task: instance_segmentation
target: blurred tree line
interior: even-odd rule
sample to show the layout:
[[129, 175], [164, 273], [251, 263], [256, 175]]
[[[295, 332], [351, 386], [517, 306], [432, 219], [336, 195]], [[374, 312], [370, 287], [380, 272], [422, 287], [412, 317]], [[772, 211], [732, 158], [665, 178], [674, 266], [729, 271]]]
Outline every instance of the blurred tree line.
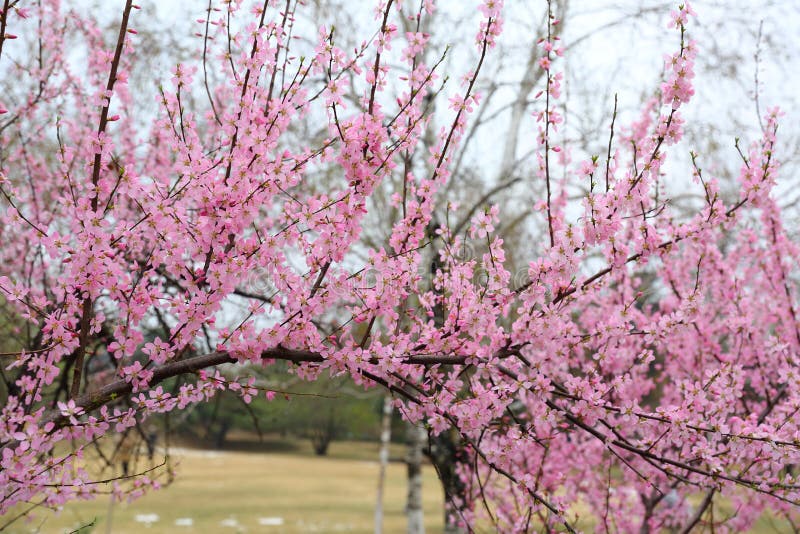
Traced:
[[[173, 426], [174, 434], [178, 439], [217, 449], [226, 449], [232, 436], [249, 442], [255, 448], [259, 442], [298, 439], [309, 439], [316, 455], [326, 455], [332, 441], [340, 440], [377, 442], [380, 436], [383, 393], [376, 390], [365, 392], [345, 377], [324, 377], [312, 383], [299, 381], [276, 393], [271, 402], [258, 401], [246, 404], [240, 396], [228, 391], [220, 392], [211, 402], [199, 404]], [[392, 423], [392, 436], [394, 441], [403, 443], [405, 427], [396, 413]]]
[[[246, 374], [258, 377], [259, 398], [248, 404], [236, 393], [226, 390], [219, 391], [211, 401], [189, 407], [185, 412], [167, 418], [163, 416], [147, 421], [149, 428], [158, 429], [158, 441], [163, 444], [175, 442], [193, 446], [223, 449], [230, 445], [231, 435], [257, 449], [260, 443], [270, 442], [274, 446], [284, 440], [289, 448], [293, 439], [309, 439], [315, 454], [326, 455], [332, 441], [341, 440], [378, 442], [380, 438], [383, 399], [385, 394], [377, 389], [365, 390], [354, 385], [347, 376], [331, 377], [324, 375], [314, 382], [304, 381], [289, 373], [285, 363], [279, 362], [269, 368], [248, 366]], [[0, 354], [12, 354], [20, 349], [19, 338], [37, 334], [22, 331], [30, 326], [21, 322], [11, 313], [3, 313], [0, 322]], [[102, 346], [90, 354], [87, 364], [94, 373], [113, 372], [114, 363]], [[0, 364], [0, 404], [5, 403], [8, 395], [16, 390], [14, 382], [15, 374]], [[392, 419], [392, 442], [405, 442], [405, 427], [396, 411]], [[165, 390], [177, 390], [183, 382], [173, 380], [163, 384]], [[147, 342], [162, 334], [163, 330], [156, 327], [145, 335]], [[275, 391], [273, 401], [264, 402], [265, 391]], [[0, 297], [0, 310], [9, 311], [5, 300]], [[242, 370], [229, 369], [231, 375], [235, 375]], [[141, 362], [146, 362], [146, 356], [140, 352]]]

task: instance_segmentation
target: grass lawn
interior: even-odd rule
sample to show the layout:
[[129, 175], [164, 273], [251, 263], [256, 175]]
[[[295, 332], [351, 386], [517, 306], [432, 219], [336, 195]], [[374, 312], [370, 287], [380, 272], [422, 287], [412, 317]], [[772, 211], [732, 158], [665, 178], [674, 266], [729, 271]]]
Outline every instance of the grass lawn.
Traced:
[[[374, 511], [378, 473], [377, 445], [366, 443], [332, 443], [329, 457], [317, 457], [304, 448], [288, 453], [211, 452], [180, 449], [173, 454], [178, 463], [176, 480], [163, 490], [152, 492], [130, 504], [117, 502], [113, 507], [111, 532], [116, 534], [153, 533], [229, 533], [373, 532]], [[10, 532], [65, 533], [96, 520], [94, 526], [82, 529], [81, 533], [106, 533], [110, 499], [105, 498], [96, 501], [72, 503], [57, 514], [43, 510], [32, 523], [15, 523]], [[405, 515], [406, 469], [403, 463], [391, 462], [388, 469], [384, 502], [386, 533], [405, 532]], [[440, 483], [432, 466], [424, 466], [424, 501], [427, 532], [442, 532], [442, 495]], [[136, 515], [156, 514], [159, 520], [148, 526], [136, 520]], [[403, 447], [393, 449], [392, 458], [398, 458]]]
[[[40, 509], [34, 521], [15, 523], [7, 532], [16, 533], [79, 534], [198, 533], [285, 533], [330, 532], [372, 533], [378, 471], [378, 444], [366, 442], [333, 442], [327, 457], [315, 456], [308, 441], [275, 438], [255, 445], [251, 439], [232, 440], [229, 444], [234, 449], [221, 452], [174, 448], [171, 454], [176, 467], [177, 479], [163, 490], [150, 493], [132, 503], [115, 503], [112, 510], [111, 527], [108, 531], [109, 498], [69, 504], [59, 513]], [[402, 462], [392, 461], [388, 467], [384, 503], [384, 532], [391, 534], [405, 531], [406, 467]], [[426, 530], [430, 534], [442, 533], [442, 490], [433, 467], [425, 465], [423, 488]], [[789, 532], [788, 524], [766, 513], [750, 532], [759, 533]], [[594, 531], [595, 520], [584, 506], [574, 510], [582, 518], [576, 526], [585, 532]], [[390, 458], [400, 460], [405, 452], [405, 446], [392, 444]], [[137, 517], [157, 516], [158, 520], [149, 524], [137, 521]], [[730, 516], [729, 505], [723, 501], [718, 511]], [[494, 532], [493, 528], [483, 524], [478, 532]], [[148, 467], [139, 465], [136, 470]]]

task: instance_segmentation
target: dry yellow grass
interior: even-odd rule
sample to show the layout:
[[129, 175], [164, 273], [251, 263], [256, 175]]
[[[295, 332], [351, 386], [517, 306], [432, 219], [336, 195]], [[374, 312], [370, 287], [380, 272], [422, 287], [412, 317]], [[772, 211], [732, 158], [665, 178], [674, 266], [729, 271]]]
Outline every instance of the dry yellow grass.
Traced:
[[[162, 490], [153, 492], [130, 504], [116, 503], [113, 508], [111, 532], [117, 534], [158, 533], [255, 533], [347, 532], [362, 533], [372, 532], [378, 473], [378, 462], [359, 459], [344, 459], [345, 448], [354, 444], [334, 444], [330, 459], [298, 454], [180, 451], [174, 456], [180, 461], [175, 482]], [[34, 522], [14, 525], [10, 532], [64, 533], [94, 521], [95, 525], [80, 532], [106, 533], [110, 500], [101, 500], [71, 504], [57, 514], [42, 510]], [[405, 528], [404, 508], [406, 485], [405, 464], [395, 462], [389, 465], [384, 503], [386, 533], [403, 532]], [[424, 503], [428, 533], [442, 532], [442, 496], [440, 484], [432, 467], [426, 466], [424, 472]], [[159, 519], [149, 527], [135, 519], [138, 514], [157, 514]], [[279, 526], [260, 524], [279, 516], [284, 523]], [[192, 518], [192, 526], [176, 526], [176, 520]]]
[[[177, 478], [171, 485], [131, 503], [114, 503], [110, 531], [115, 534], [206, 533], [281, 533], [333, 532], [372, 533], [378, 471], [376, 443], [335, 442], [326, 458], [314, 456], [305, 442], [286, 442], [292, 452], [219, 452], [178, 449], [172, 452], [177, 464]], [[79, 534], [102, 534], [108, 532], [109, 498], [103, 498], [95, 501], [72, 503], [59, 513], [41, 510], [33, 522], [17, 522], [8, 532], [16, 533], [64, 534], [87, 525]], [[384, 532], [390, 534], [405, 531], [406, 519], [403, 511], [406, 491], [406, 469], [402, 462], [392, 462], [388, 468], [384, 504], [385, 513]], [[427, 464], [424, 468], [424, 500], [426, 529], [429, 534], [442, 533], [442, 490], [433, 468]], [[788, 524], [766, 513], [750, 532], [761, 534], [788, 532]], [[595, 520], [584, 506], [572, 510], [581, 517], [577, 526], [586, 533], [594, 530]], [[136, 515], [157, 514], [158, 520], [149, 526], [136, 520]], [[402, 445], [392, 445], [391, 458], [401, 458], [405, 449]], [[494, 532], [494, 528], [483, 524], [478, 532]], [[720, 512], [732, 513], [723, 501]], [[283, 520], [281, 525], [264, 524], [277, 519]], [[192, 526], [181, 526], [187, 519], [191, 519]]]

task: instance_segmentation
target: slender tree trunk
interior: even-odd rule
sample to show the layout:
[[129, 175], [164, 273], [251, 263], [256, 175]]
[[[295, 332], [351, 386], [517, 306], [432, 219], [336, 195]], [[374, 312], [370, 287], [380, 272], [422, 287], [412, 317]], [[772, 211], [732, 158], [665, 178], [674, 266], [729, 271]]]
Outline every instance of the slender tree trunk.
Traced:
[[377, 493], [377, 499], [375, 511], [375, 519], [374, 530], [375, 534], [382, 534], [383, 530], [383, 497], [385, 482], [386, 472], [389, 456], [389, 447], [391, 435], [392, 403], [392, 399], [390, 395], [384, 397], [381, 438], [381, 446], [379, 456], [379, 475]]
[[407, 534], [425, 534], [422, 494], [422, 472], [423, 450], [427, 441], [427, 433], [423, 426], [409, 425], [409, 441], [407, 459], [408, 489], [406, 511], [408, 519], [407, 528]]
[[115, 501], [116, 496], [112, 493], [110, 498], [106, 520], [106, 531], [105, 529], [106, 534], [112, 534], [113, 513]]

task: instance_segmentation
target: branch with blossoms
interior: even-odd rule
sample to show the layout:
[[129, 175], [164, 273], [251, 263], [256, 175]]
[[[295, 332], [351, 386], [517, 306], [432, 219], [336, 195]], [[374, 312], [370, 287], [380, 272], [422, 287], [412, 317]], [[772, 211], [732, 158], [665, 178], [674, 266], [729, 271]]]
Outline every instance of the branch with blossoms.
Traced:
[[[130, 1], [121, 10], [116, 40], [106, 42], [93, 17], [46, 0], [25, 11], [6, 0], [0, 20], [0, 69], [15, 75], [30, 98], [0, 102], [0, 185], [3, 198], [0, 294], [12, 337], [2, 355], [4, 404], [0, 410], [0, 514], [27, 502], [51, 508], [106, 492], [139, 494], [157, 479], [93, 476], [80, 461], [83, 450], [159, 414], [180, 411], [230, 389], [246, 402], [272, 400], [247, 373], [283, 360], [297, 377], [313, 381], [323, 373], [349, 376], [357, 385], [386, 388], [407, 420], [424, 425], [432, 439], [452, 431], [464, 455], [452, 468], [465, 491], [448, 497], [465, 526], [489, 521], [500, 531], [529, 531], [534, 525], [578, 531], [577, 509], [591, 508], [600, 531], [690, 530], [702, 524], [744, 530], [766, 510], [795, 520], [800, 494], [793, 467], [800, 461], [798, 375], [800, 339], [794, 278], [800, 254], [773, 197], [779, 169], [776, 146], [779, 111], [768, 112], [762, 138], [743, 151], [737, 198], [724, 200], [718, 180], [702, 169], [694, 152], [691, 174], [706, 203], [689, 217], [679, 217], [657, 194], [667, 159], [684, 134], [683, 108], [694, 94], [693, 71], [698, 45], [688, 37], [692, 10], [685, 2], [672, 15], [677, 51], [668, 57], [658, 97], [646, 103], [639, 118], [627, 126], [613, 111], [603, 178], [596, 178], [599, 156], [572, 163], [569, 141], [558, 141], [561, 45], [556, 4], [548, 2], [545, 35], [531, 65], [540, 67], [542, 107], [534, 113], [534, 175], [545, 197], [525, 209], [547, 215], [545, 240], [511, 248], [504, 206], [485, 206], [494, 195], [522, 179], [506, 176], [464, 211], [451, 202], [461, 178], [459, 148], [473, 138], [486, 68], [502, 35], [503, 2], [490, 0], [478, 4], [473, 61], [456, 89], [443, 84], [444, 54], [422, 28], [435, 3], [420, 2], [413, 32], [398, 32], [403, 3], [378, 2], [371, 37], [345, 50], [346, 34], [327, 26], [308, 31], [297, 22], [302, 3], [207, 3], [196, 61], [178, 65], [152, 95], [159, 106], [152, 116], [137, 116], [140, 94], [127, 83], [136, 70], [136, 47], [146, 24]], [[72, 38], [89, 44], [85, 80], [77, 78], [63, 45]], [[580, 205], [569, 205], [569, 183], [591, 184]], [[28, 57], [14, 42], [42, 41], [42, 57]], [[714, 503], [723, 501], [737, 512], [728, 518], [714, 512]], [[448, 97], [450, 108], [434, 112], [433, 100]], [[524, 259], [525, 269], [512, 273], [510, 256]]]

